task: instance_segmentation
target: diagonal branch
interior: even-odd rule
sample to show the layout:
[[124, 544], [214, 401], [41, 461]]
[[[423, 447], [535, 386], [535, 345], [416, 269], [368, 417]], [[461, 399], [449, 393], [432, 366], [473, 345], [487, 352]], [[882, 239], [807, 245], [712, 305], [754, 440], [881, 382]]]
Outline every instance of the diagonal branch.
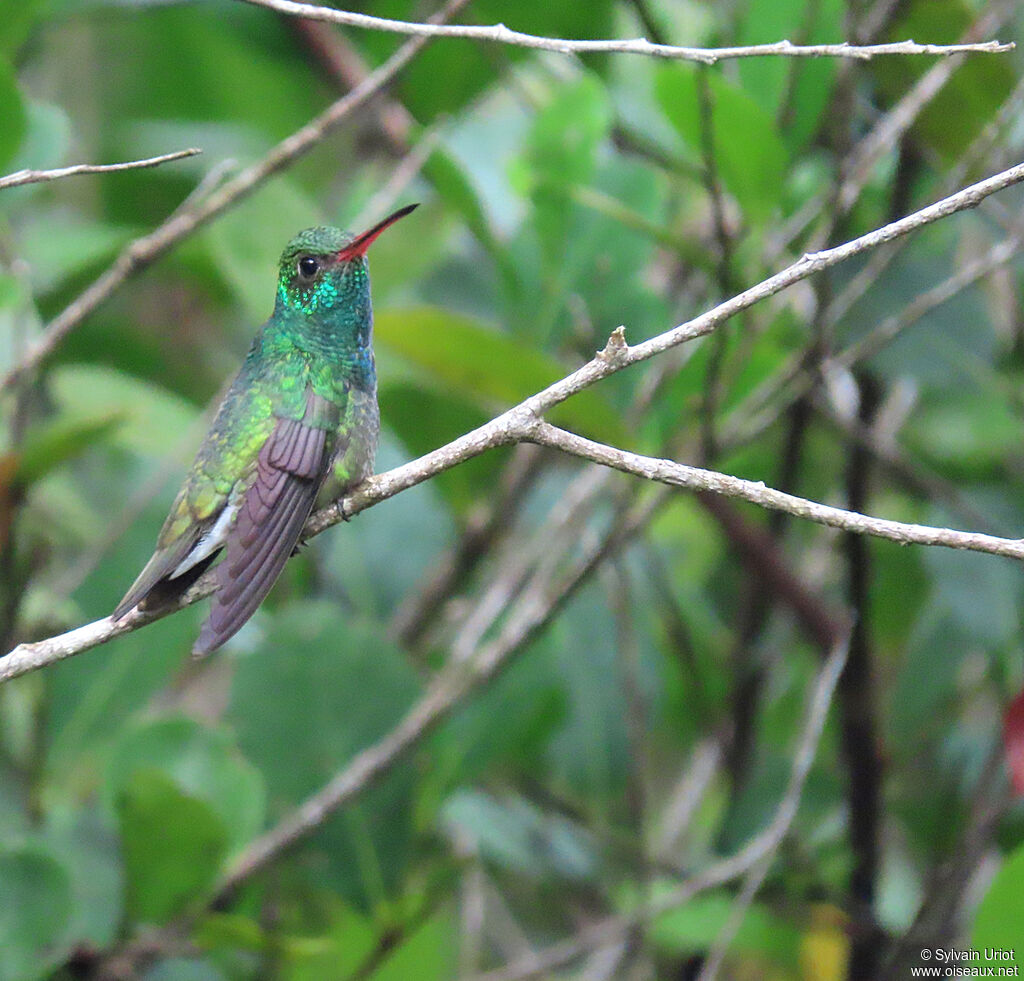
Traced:
[[589, 545], [568, 571], [559, 575], [553, 569], [542, 568], [531, 578], [497, 637], [481, 646], [470, 661], [453, 661], [440, 671], [424, 696], [384, 739], [362, 751], [326, 785], [278, 823], [274, 828], [247, 846], [215, 887], [214, 894], [220, 899], [322, 825], [325, 820], [388, 771], [395, 762], [442, 722], [471, 692], [498, 674], [553, 618], [604, 559], [615, 553], [648, 524], [662, 502], [654, 499], [632, 509], [599, 540]]
[[[252, 193], [269, 178], [291, 164], [318, 144], [344, 120], [392, 81], [429, 41], [429, 37], [421, 36], [409, 40], [358, 85], [301, 128], [284, 139], [260, 160], [200, 199], [188, 202], [152, 232], [129, 243], [110, 267], [46, 326], [41, 336], [29, 347], [21, 361], [0, 380], [0, 391], [4, 390], [25, 373], [40, 364], [82, 320], [104, 302], [129, 278], [143, 269], [230, 206]], [[441, 22], [453, 16], [470, 0], [449, 0], [435, 19]]]
[[[472, 981], [524, 981], [568, 965], [592, 949], [607, 944], [631, 929], [684, 904], [698, 894], [745, 876], [752, 885], [762, 868], [767, 868], [787, 835], [796, 816], [803, 790], [821, 740], [835, 688], [846, 662], [849, 637], [843, 637], [836, 642], [818, 673], [809, 692], [804, 722], [795, 747], [789, 780], [782, 798], [769, 824], [737, 852], [714, 863], [631, 914], [610, 916], [589, 925], [572, 937], [535, 952], [516, 962], [475, 977]], [[730, 937], [720, 936], [719, 941], [730, 941]]]
[[653, 43], [644, 38], [628, 39], [578, 40], [539, 36], [512, 30], [501, 23], [489, 26], [469, 25], [433, 25], [372, 16], [293, 0], [247, 0], [247, 2], [287, 15], [355, 27], [415, 36], [459, 38], [566, 54], [599, 53], [624, 53], [713, 64], [721, 60], [765, 56], [808, 57], [843, 57], [867, 60], [879, 55], [934, 55], [947, 56], [962, 53], [1000, 53], [1013, 50], [1014, 45], [992, 41], [969, 44], [940, 45], [920, 44], [910, 40], [900, 42], [860, 46], [847, 43], [804, 45], [795, 45], [786, 40], [768, 44], [715, 48], [701, 48]]
[[[1024, 559], [1024, 541], [879, 519], [822, 505], [767, 488], [761, 483], [629, 454], [541, 424], [541, 415], [573, 395], [632, 364], [639, 363], [712, 331], [737, 313], [822, 270], [967, 208], [975, 207], [988, 196], [1024, 180], [1023, 163], [977, 183], [912, 214], [834, 248], [807, 255], [785, 269], [692, 320], [638, 344], [627, 345], [622, 327], [614, 332], [605, 348], [580, 368], [487, 423], [420, 458], [367, 480], [348, 496], [311, 516], [304, 533], [307, 539], [365, 509], [492, 448], [513, 443], [549, 439], [588, 459], [657, 481], [742, 498], [756, 504], [857, 533], [875, 535], [905, 544], [938, 545]], [[109, 617], [46, 640], [22, 644], [0, 659], [0, 683], [87, 650], [199, 600], [213, 592], [212, 575], [201, 578], [177, 604], [156, 612], [133, 611], [118, 622]]]
[[[662, 493], [626, 510], [599, 541], [592, 542], [574, 561], [570, 569], [561, 573], [547, 566], [537, 569], [516, 601], [500, 632], [466, 661], [452, 661], [436, 675], [423, 696], [387, 736], [359, 752], [322, 787], [286, 815], [275, 826], [247, 845], [235, 858], [205, 897], [203, 909], [217, 907], [229, 900], [233, 891], [321, 827], [330, 817], [390, 771], [394, 765], [450, 715], [470, 693], [504, 669], [556, 615], [601, 563], [615, 554], [645, 528], [668, 496]], [[155, 933], [137, 936], [119, 948], [108, 959], [119, 966], [117, 977], [135, 976], [140, 961], [184, 937], [201, 910], [196, 908]]]
[[554, 426], [538, 419], [532, 426], [526, 439], [653, 482], [742, 499], [760, 506], [849, 532], [887, 539], [902, 545], [917, 544], [967, 550], [1024, 560], [1024, 539], [1009, 539], [978, 533], [886, 520], [811, 501], [767, 487], [764, 483], [633, 453], [590, 440]]
[[34, 183], [47, 182], [71, 176], [87, 174], [99, 174], [154, 167], [165, 163], [198, 155], [203, 151], [197, 148], [187, 149], [140, 160], [100, 165], [81, 164], [50, 170], [21, 170], [0, 178], [0, 190]]

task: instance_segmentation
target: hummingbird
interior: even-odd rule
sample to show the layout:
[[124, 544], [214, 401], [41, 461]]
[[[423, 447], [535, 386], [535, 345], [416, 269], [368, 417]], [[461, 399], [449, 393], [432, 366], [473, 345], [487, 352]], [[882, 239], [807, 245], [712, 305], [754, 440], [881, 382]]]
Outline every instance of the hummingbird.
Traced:
[[251, 617], [273, 585], [298, 544], [304, 524], [322, 491], [337, 497], [373, 473], [379, 430], [367, 249], [383, 231], [418, 206], [414, 204], [398, 210], [358, 236], [323, 226], [300, 231], [281, 253], [274, 311], [256, 336], [213, 421], [158, 536], [156, 551], [111, 616], [118, 620], [135, 607], [154, 610], [178, 599], [223, 552], [223, 560], [215, 567], [216, 590], [209, 615], [192, 650], [197, 657], [215, 651]]

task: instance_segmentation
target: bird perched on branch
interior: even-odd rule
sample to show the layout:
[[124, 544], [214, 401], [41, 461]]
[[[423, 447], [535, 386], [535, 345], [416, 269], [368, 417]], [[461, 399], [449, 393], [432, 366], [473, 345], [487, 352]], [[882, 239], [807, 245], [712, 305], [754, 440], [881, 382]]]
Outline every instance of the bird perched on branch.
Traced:
[[274, 312], [257, 335], [212, 424], [159, 535], [155, 552], [112, 615], [119, 619], [133, 608], [153, 609], [175, 600], [224, 552], [215, 572], [217, 591], [192, 653], [200, 656], [216, 650], [250, 618], [273, 585], [299, 541], [303, 527], [325, 483], [338, 495], [372, 474], [379, 432], [367, 250], [379, 234], [417, 206], [410, 204], [356, 237], [329, 226], [299, 232], [282, 252]]

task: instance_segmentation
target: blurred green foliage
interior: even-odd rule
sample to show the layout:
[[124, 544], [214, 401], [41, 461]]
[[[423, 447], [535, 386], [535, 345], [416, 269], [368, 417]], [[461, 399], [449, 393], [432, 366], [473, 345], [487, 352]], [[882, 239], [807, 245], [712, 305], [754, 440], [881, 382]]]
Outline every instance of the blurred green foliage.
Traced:
[[[79, 977], [137, 932], [190, 915], [189, 950], [168, 946], [140, 968], [146, 981], [230, 981], [255, 978], [438, 981], [499, 965], [603, 915], [634, 910], [762, 830], [786, 787], [798, 720], [820, 653], [711, 514], [690, 495], [677, 494], [526, 643], [513, 662], [380, 780], [211, 912], [210, 891], [232, 857], [403, 719], [488, 594], [521, 561], [564, 569], [650, 490], [619, 477], [573, 513], [568, 535], [548, 520], [578, 492], [579, 465], [547, 454], [533, 460], [511, 498], [502, 495], [523, 459], [507, 448], [478, 458], [319, 537], [295, 559], [253, 622], [209, 665], [187, 661], [202, 611], [190, 609], [0, 690], [0, 981]], [[848, 215], [834, 206], [854, 146], [903, 99], [935, 59], [751, 59], [706, 66], [621, 55], [574, 58], [441, 39], [427, 46], [384, 98], [118, 291], [71, 334], [29, 386], [3, 395], [0, 440], [0, 630], [7, 647], [107, 615], [147, 558], [158, 526], [204, 429], [206, 411], [271, 308], [277, 253], [297, 229], [316, 222], [355, 225], [420, 138], [437, 142], [399, 198], [425, 204], [372, 254], [385, 469], [466, 432], [588, 360], [621, 323], [631, 343], [664, 331], [824, 243], [847, 240], [1018, 159], [1024, 135], [1017, 123], [1019, 54], [967, 57], [894, 145], [881, 148]], [[1019, 259], [950, 298], [850, 372], [829, 361], [1009, 234], [1021, 197], [1014, 191], [902, 242], [840, 316], [830, 306], [874, 260], [870, 255], [757, 307], [707, 339], [585, 391], [550, 414], [560, 426], [643, 453], [691, 460], [840, 505], [848, 499], [859, 386], [881, 391], [866, 510], [900, 519], [1018, 535], [1024, 520], [1024, 411]], [[165, 219], [209, 172], [251, 164], [340, 94], [318, 46], [290, 20], [237, 2], [0, 1], [0, 170], [118, 161], [198, 144], [204, 155], [154, 169], [0, 191], [0, 373], [132, 238]], [[909, 929], [940, 865], [963, 848], [999, 742], [1001, 708], [1021, 685], [1021, 573], [1005, 559], [870, 543], [866, 560], [852, 559], [833, 531], [794, 522], [772, 526], [778, 556], [822, 603], [848, 607], [856, 561], [867, 561], [868, 591], [856, 613], [867, 634], [872, 720], [882, 784], [872, 901], [853, 896], [848, 765], [834, 713], [789, 840], [732, 943], [728, 977], [843, 978], [858, 935], [893, 943]], [[864, 5], [825, 0], [715, 4], [698, 0], [475, 0], [466, 18], [559, 37], [637, 36], [690, 45], [853, 40]], [[736, 899], [730, 884], [656, 918], [614, 976], [680, 978], [714, 943]], [[937, 938], [1019, 950], [1023, 814], [1008, 808], [989, 853], [1009, 855], [985, 897]], [[986, 6], [969, 0], [910, 0], [874, 28], [876, 40], [955, 41]], [[409, 628], [408, 609], [491, 504], [499, 508], [463, 575]], [[726, 749], [687, 825], [678, 828], [681, 776], [707, 739]], [[403, 42], [392, 34], [326, 30], [329, 43], [371, 68]], [[786, 382], [801, 358], [816, 383], [801, 424]], [[366, 0], [360, 10], [416, 20], [427, 11], [412, 0]], [[397, 109], [402, 137], [382, 137], [381, 113]], [[992, 33], [1014, 38], [1023, 16], [1011, 10]], [[763, 531], [767, 516], [743, 508], [742, 520]]]

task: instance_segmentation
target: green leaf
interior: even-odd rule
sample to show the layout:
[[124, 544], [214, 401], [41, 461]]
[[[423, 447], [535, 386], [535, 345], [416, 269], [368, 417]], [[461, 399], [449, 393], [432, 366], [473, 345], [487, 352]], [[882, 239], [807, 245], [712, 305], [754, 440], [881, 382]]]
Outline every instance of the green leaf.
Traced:
[[149, 969], [143, 977], [141, 981], [226, 981], [226, 975], [212, 964], [202, 960], [190, 958], [172, 958], [160, 962]]
[[[514, 47], [485, 45], [469, 41], [449, 39], [443, 44], [433, 44], [424, 49], [403, 72], [399, 80], [400, 100], [418, 120], [426, 124], [439, 115], [462, 109], [487, 86], [501, 79], [505, 66], [536, 57], [533, 52]], [[515, 29], [548, 37], [604, 37], [614, 34], [614, 3], [610, 0], [590, 0], [586, 3], [511, 3], [507, 0], [481, 0], [474, 4], [473, 20], [482, 24], [504, 22]], [[398, 40], [381, 32], [367, 31], [354, 36], [363, 51], [368, 52], [376, 64], [397, 47]], [[376, 0], [372, 11], [379, 16], [416, 20], [418, 9], [414, 0]], [[597, 64], [602, 62], [602, 56], [590, 56], [587, 61]]]
[[[1012, 645], [1020, 630], [1020, 613], [1022, 601], [1022, 584], [1015, 567], [1008, 563], [993, 562], [976, 553], [946, 549], [924, 549], [921, 557], [923, 566], [928, 571], [932, 594], [931, 602], [943, 612], [948, 612], [958, 625], [963, 637], [974, 638], [974, 642], [988, 649], [995, 649], [1002, 645]], [[940, 524], [943, 515], [936, 513], [928, 523]], [[946, 659], [936, 652], [937, 660]], [[978, 603], [978, 597], [984, 597], [984, 603]]]
[[479, 242], [492, 254], [497, 254], [500, 250], [475, 189], [455, 157], [441, 150], [435, 150], [424, 166], [424, 172], [428, 175], [446, 204], [458, 211]]
[[547, 657], [549, 669], [562, 686], [565, 698], [565, 718], [550, 743], [546, 755], [558, 785], [571, 788], [579, 797], [608, 801], [621, 800], [627, 788], [627, 780], [632, 765], [627, 724], [631, 710], [624, 686], [618, 682], [622, 677], [622, 653], [617, 643], [614, 620], [608, 605], [607, 594], [595, 585], [591, 584], [581, 588], [536, 644]]
[[559, 89], [555, 97], [538, 116], [529, 135], [522, 165], [522, 178], [534, 202], [533, 218], [548, 262], [557, 261], [564, 251], [568, 233], [571, 204], [570, 192], [574, 185], [588, 183], [595, 169], [597, 148], [607, 135], [611, 124], [611, 109], [606, 91], [598, 79], [584, 74], [576, 83]]
[[[484, 411], [447, 391], [432, 390], [406, 381], [381, 383], [379, 392], [382, 420], [414, 456], [422, 455], [485, 423], [488, 417]], [[438, 475], [434, 481], [456, 511], [465, 512], [494, 479], [497, 458], [495, 454], [484, 454]]]
[[26, 116], [12, 67], [5, 58], [0, 57], [0, 173], [16, 155], [26, 129]]
[[66, 953], [67, 929], [72, 910], [71, 886], [67, 871], [50, 853], [38, 847], [26, 847], [0, 851], [0, 977], [7, 981], [28, 981], [39, 978]]
[[215, 879], [228, 850], [228, 833], [224, 823], [207, 804], [182, 792], [175, 781], [158, 769], [136, 769], [117, 800], [127, 882], [127, 906], [132, 919], [138, 922], [162, 924], [200, 898]]
[[107, 767], [107, 790], [114, 801], [129, 786], [135, 773], [146, 768], [156, 768], [174, 781], [182, 792], [207, 804], [228, 829], [233, 847], [240, 847], [257, 834], [262, 827], [265, 806], [263, 786], [259, 774], [238, 752], [227, 732], [210, 729], [188, 718], [166, 718], [147, 721], [126, 727], [120, 734]]
[[678, 64], [659, 66], [655, 78], [656, 95], [665, 115], [692, 149], [699, 153], [703, 143], [699, 71], [705, 71], [711, 106], [712, 146], [720, 179], [726, 190], [734, 196], [748, 219], [762, 225], [777, 208], [789, 158], [771, 117], [753, 98], [714, 70]]
[[350, 907], [332, 897], [327, 899], [329, 922], [326, 930], [312, 935], [307, 930], [285, 937], [281, 945], [284, 963], [281, 975], [282, 981], [320, 981], [325, 978], [355, 978], [359, 970], [373, 954], [379, 939], [379, 931], [370, 918], [362, 916]]
[[[97, 273], [116, 256], [132, 235], [132, 229], [99, 221], [89, 221], [74, 213], [69, 214], [65, 206], [56, 204], [48, 206], [41, 202], [34, 202], [21, 229], [20, 243], [23, 256], [30, 263], [32, 287], [37, 294], [48, 294], [64, 286], [73, 286], [76, 278], [92, 272]], [[52, 234], [55, 226], [62, 228], [59, 237]]]
[[23, 486], [29, 486], [69, 460], [84, 452], [97, 443], [106, 440], [119, 426], [123, 417], [118, 413], [108, 413], [89, 419], [78, 419], [61, 417], [29, 433], [20, 448], [16, 479]]
[[[202, 611], [194, 607], [112, 641], [102, 658], [73, 658], [54, 666], [49, 673], [50, 697], [48, 716], [48, 765], [66, 777], [92, 755], [115, 739], [123, 722], [168, 684], [196, 638]], [[141, 525], [124, 537], [77, 594], [90, 614], [85, 619], [107, 614], [134, 579], [152, 548], [152, 540], [166, 507], [161, 507], [159, 513], [151, 511], [148, 526]]]
[[[393, 498], [388, 508], [373, 508], [360, 515], [359, 519], [320, 537], [316, 546], [324, 557], [324, 571], [330, 582], [330, 593], [335, 596], [345, 596], [352, 608], [365, 616], [377, 614], [383, 619], [429, 574], [442, 549], [448, 547], [456, 533], [449, 506], [441, 496], [441, 490], [431, 479]], [[385, 427], [378, 456], [378, 469], [383, 472], [408, 460], [409, 452], [392, 438], [389, 430]]]
[[403, 655], [372, 626], [354, 623], [329, 603], [302, 602], [293, 604], [271, 619], [266, 643], [239, 662], [232, 690], [231, 714], [247, 757], [258, 763], [274, 797], [294, 802], [319, 787], [322, 778], [344, 764], [349, 756], [383, 736], [405, 711], [420, 686]]
[[[431, 743], [433, 765], [431, 777], [438, 785], [438, 796], [447, 795], [454, 787], [485, 779], [488, 773], [501, 772], [509, 768], [532, 771], [544, 765], [549, 743], [564, 721], [566, 698], [556, 666], [545, 656], [548, 652], [541, 648], [519, 659], [464, 706], [441, 729]], [[516, 718], [516, 726], [495, 726], [495, 718]]]
[[287, 242], [299, 229], [323, 223], [314, 202], [289, 178], [280, 178], [269, 183], [258, 196], [240, 202], [206, 229], [201, 236], [212, 260], [242, 304], [248, 323], [245, 330], [249, 334], [270, 315], [274, 304], [280, 254]]
[[[420, 683], [403, 654], [385, 638], [382, 627], [352, 621], [332, 603], [301, 602], [261, 620], [266, 629], [265, 642], [239, 662], [233, 685], [230, 713], [246, 756], [261, 769], [274, 805], [295, 804], [345, 766], [354, 754], [384, 736], [403, 716], [420, 690]], [[410, 851], [412, 830], [411, 772], [402, 765], [390, 771], [386, 779], [326, 824], [313, 844], [327, 854], [337, 889], [369, 908], [383, 902], [400, 881]]]
[[514, 291], [516, 287], [516, 274], [505, 250], [497, 238], [471, 179], [461, 168], [456, 156], [439, 149], [431, 155], [424, 167], [424, 173], [431, 181], [446, 205], [458, 212], [481, 246], [485, 249], [497, 266], [507, 290]]
[[32, 28], [42, 6], [42, 0], [21, 0], [21, 2], [7, 4], [4, 11], [4, 15], [0, 20], [0, 54], [13, 58]]
[[205, 915], [197, 926], [194, 935], [195, 944], [201, 949], [210, 951], [234, 949], [259, 952], [266, 948], [266, 940], [261, 925], [253, 919], [240, 913], [213, 912]]
[[138, 453], [165, 459], [169, 450], [178, 449], [184, 464], [190, 456], [194, 448], [182, 446], [180, 435], [168, 439], [169, 434], [186, 434], [199, 416], [194, 406], [158, 387], [109, 368], [89, 365], [72, 365], [58, 368], [51, 373], [49, 380], [54, 395], [70, 416], [100, 418], [105, 417], [123, 420], [114, 433], [116, 443]]
[[990, 949], [1010, 953], [1009, 959], [991, 959], [985, 962], [989, 966], [1024, 966], [1024, 924], [1020, 912], [1024, 905], [1024, 847], [1017, 847], [1005, 860], [978, 906], [973, 925], [971, 947], [975, 951]]
[[442, 810], [442, 820], [453, 840], [468, 840], [483, 857], [521, 875], [542, 879], [552, 876], [573, 881], [585, 881], [594, 879], [598, 866], [593, 840], [581, 826], [558, 814], [546, 814], [529, 802], [519, 798], [497, 800], [485, 794], [467, 790], [454, 794]]
[[123, 916], [123, 880], [120, 848], [111, 814], [93, 805], [73, 809], [51, 808], [47, 814], [47, 824], [44, 830], [44, 839], [55, 857], [59, 858], [69, 872], [73, 904], [72, 913], [67, 932], [71, 943], [103, 949], [115, 941]]
[[[649, 935], [655, 946], [676, 954], [694, 953], [707, 950], [729, 920], [736, 898], [725, 891], [698, 895], [675, 909], [658, 916], [651, 926]], [[795, 926], [772, 912], [769, 907], [755, 902], [747, 912], [731, 944], [731, 950], [752, 954], [758, 954], [780, 965], [795, 965], [797, 961], [800, 935]], [[670, 887], [655, 885], [654, 898], [667, 891]]]
[[[812, 137], [818, 126], [821, 116], [831, 97], [839, 60], [832, 58], [766, 58], [742, 58], [737, 67], [743, 90], [755, 99], [770, 116], [786, 124], [786, 137], [791, 148], [801, 147]], [[748, 5], [735, 44], [758, 44], [770, 39], [788, 38], [802, 44], [830, 43], [843, 36], [843, 0], [817, 0], [810, 4], [805, 0], [777, 0], [771, 3], [755, 3]]]
[[[1016, 83], [1015, 70], [1007, 59], [998, 55], [965, 59], [938, 93], [927, 102], [912, 126], [911, 134], [928, 148], [936, 150], [949, 162], [955, 162], [994, 117]], [[899, 7], [901, 15], [888, 28], [888, 40], [927, 39], [930, 43], [945, 44], [960, 42], [977, 17], [975, 6], [963, 0], [915, 0]], [[870, 70], [893, 102], [902, 97], [931, 66], [913, 58], [879, 59], [870, 65]]]
[[[567, 374], [567, 370], [546, 355], [468, 316], [434, 307], [418, 307], [404, 310], [387, 310], [378, 315], [375, 326], [376, 344], [400, 355], [425, 372], [432, 383], [470, 398], [486, 411], [510, 407], [542, 389]], [[624, 433], [619, 417], [596, 392], [586, 389], [548, 413], [553, 421], [608, 442], [621, 443]]]
[[[393, 293], [407, 294], [410, 283], [423, 279], [444, 257], [447, 250], [447, 230], [456, 228], [456, 223], [438, 201], [422, 203], [415, 214], [402, 222], [375, 242], [369, 256], [371, 283], [375, 306], [386, 300]], [[364, 229], [351, 229], [358, 233]]]
[[[927, 603], [923, 614], [914, 620], [901, 671], [887, 697], [891, 707], [889, 727], [897, 744], [921, 738], [921, 732], [952, 711], [957, 692], [957, 677], [963, 662], [970, 654], [976, 642], [972, 635], [964, 633], [962, 625], [944, 604]], [[949, 828], [948, 816], [944, 813], [935, 815], [935, 820]]]
[[[25, 132], [16, 153], [3, 169], [11, 171], [26, 169], [50, 169], [60, 166], [63, 161], [71, 138], [71, 125], [66, 112], [57, 105], [27, 100], [25, 104]], [[31, 184], [2, 191], [4, 205], [8, 207], [40, 195], [44, 184]], [[51, 235], [51, 244], [59, 248], [61, 243]]]
[[988, 391], [972, 386], [961, 385], [957, 390], [944, 390], [941, 399], [920, 406], [916, 411], [908, 437], [917, 451], [942, 462], [947, 468], [973, 478], [981, 474], [999, 475], [1003, 471], [1004, 463], [1021, 445], [1024, 434], [1024, 428], [1018, 411], [1005, 400]]
[[[102, 107], [109, 131], [111, 122], [119, 122], [132, 133], [141, 120], [188, 120], [192, 123], [230, 121], [236, 130], [234, 144], [238, 146], [238, 130], [253, 127], [265, 138], [280, 139], [305, 123], [323, 104], [329, 88], [317, 78], [314, 59], [280, 57], [291, 41], [288, 25], [267, 17], [264, 11], [228, 7], [213, 19], [201, 8], [173, 5], [147, 9], [145, 17], [110, 16], [105, 23], [97, 56], [104, 59], [104, 70], [97, 73], [95, 98]], [[152, 184], [152, 174], [144, 180]]]
[[407, 936], [387, 958], [381, 966], [369, 976], [370, 981], [445, 981], [457, 975], [458, 927], [453, 911], [445, 910], [432, 917]]

